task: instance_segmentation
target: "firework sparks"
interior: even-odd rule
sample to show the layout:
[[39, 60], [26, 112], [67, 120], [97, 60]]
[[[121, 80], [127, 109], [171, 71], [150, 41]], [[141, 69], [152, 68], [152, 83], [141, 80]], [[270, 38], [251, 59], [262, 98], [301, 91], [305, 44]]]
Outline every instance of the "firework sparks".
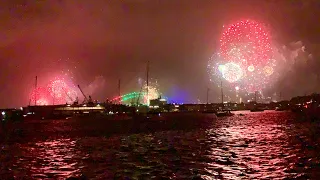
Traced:
[[218, 68], [220, 72], [221, 72], [223, 77], [228, 81], [232, 83], [238, 81], [242, 76], [243, 75], [242, 70], [240, 66], [236, 64], [231, 62], [232, 63], [227, 63], [224, 65], [220, 65]]
[[269, 57], [269, 52], [271, 52], [271, 48], [269, 35], [263, 26], [263, 25], [258, 23], [254, 21], [247, 20], [245, 21], [241, 21], [231, 25], [224, 31], [220, 40], [221, 45], [220, 46], [220, 51], [222, 55], [225, 59], [232, 60], [236, 59], [246, 63], [247, 64], [253, 64], [255, 65], [260, 64], [264, 64], [268, 63]]
[[51, 98], [50, 94], [46, 88], [42, 87], [38, 87], [38, 88], [32, 90], [32, 91], [30, 95], [30, 100], [33, 102], [37, 101], [36, 102], [37, 105], [49, 105], [49, 103], [51, 99]]
[[214, 76], [222, 77], [235, 87], [236, 86], [242, 86], [244, 90], [249, 92], [260, 91], [269, 83], [272, 74], [274, 73], [275, 61], [273, 58], [273, 52], [269, 35], [265, 27], [261, 24], [254, 21], [247, 20], [245, 21], [240, 21], [229, 26], [225, 30], [222, 34], [219, 51], [210, 59], [208, 67], [211, 81]]
[[145, 85], [143, 88], [143, 94], [144, 94], [143, 98], [144, 102], [142, 103], [149, 105], [149, 101], [153, 99], [157, 99], [158, 98], [160, 94], [159, 91], [156, 86], [148, 85], [150, 86]]
[[[127, 102], [134, 99], [138, 101], [138, 99], [140, 103], [145, 105], [149, 105], [149, 102], [150, 100], [159, 98], [160, 94], [160, 92], [158, 88], [158, 84], [156, 80], [150, 80], [149, 85], [148, 87], [145, 82], [141, 90], [141, 92], [133, 92], [116, 97], [111, 101], [115, 102], [119, 102], [119, 101], [123, 102]], [[142, 79], [141, 80], [142, 82]]]
[[65, 97], [67, 90], [67, 85], [64, 81], [64, 79], [56, 78], [50, 82], [48, 86], [48, 89], [51, 95], [54, 99], [55, 103], [65, 103]]
[[55, 78], [54, 80], [50, 81], [50, 83], [48, 85], [48, 90], [50, 94], [53, 98], [54, 103], [71, 103], [76, 99], [77, 95], [76, 87], [71, 83], [71, 84], [67, 82], [64, 78]]

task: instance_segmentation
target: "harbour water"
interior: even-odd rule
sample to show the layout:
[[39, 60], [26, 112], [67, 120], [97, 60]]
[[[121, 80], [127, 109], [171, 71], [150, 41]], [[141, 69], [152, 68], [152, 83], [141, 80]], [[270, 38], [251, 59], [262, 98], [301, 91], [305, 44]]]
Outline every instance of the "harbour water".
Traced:
[[19, 137], [7, 137], [1, 142], [0, 157], [0, 179], [20, 178], [33, 179], [64, 179], [70, 177], [85, 177], [89, 179], [158, 179], [162, 178], [175, 179], [290, 179], [315, 179], [320, 176], [320, 153], [319, 123], [300, 121], [291, 112], [264, 111], [266, 112], [237, 112], [235, 116], [218, 118], [212, 127], [205, 129], [193, 129], [134, 134], [106, 134], [102, 132], [92, 134], [85, 131], [78, 133], [62, 133], [66, 131], [71, 132], [75, 127], [66, 125], [62, 120], [56, 120], [44, 122], [32, 126], [31, 130], [27, 131], [22, 130], [28, 125], [22, 127]]

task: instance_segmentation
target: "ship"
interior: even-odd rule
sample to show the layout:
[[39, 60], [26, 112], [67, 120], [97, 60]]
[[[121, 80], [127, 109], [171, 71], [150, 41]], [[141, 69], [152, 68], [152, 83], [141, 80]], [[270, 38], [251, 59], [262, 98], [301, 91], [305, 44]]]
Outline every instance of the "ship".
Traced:
[[[147, 105], [142, 107], [137, 102], [137, 106], [127, 106], [120, 103], [109, 102], [99, 103], [93, 102], [91, 96], [87, 97], [78, 84], [78, 87], [84, 98], [84, 100], [80, 105], [77, 100], [72, 104], [40, 106], [35, 105], [24, 108], [25, 115], [25, 119], [38, 119], [42, 120], [51, 119], [68, 119], [67, 122], [74, 126], [80, 125], [83, 128], [87, 128], [91, 127], [93, 130], [102, 131], [126, 133], [127, 132], [138, 132], [162, 130], [169, 130], [191, 128], [198, 128], [196, 127], [204, 128], [213, 125], [216, 118], [215, 113], [209, 113], [207, 114], [199, 112], [172, 112], [154, 111], [154, 109], [150, 109], [151, 106]], [[149, 62], [148, 60], [147, 69], [147, 85], [148, 87], [149, 66]], [[120, 79], [119, 82], [119, 96], [120, 92]], [[144, 112], [139, 110], [144, 107]]]
[[229, 110], [224, 108], [224, 102], [223, 98], [224, 100], [223, 88], [222, 79], [221, 82], [221, 101], [222, 99], [221, 106], [221, 110], [216, 112], [216, 116], [219, 117], [232, 116], [235, 114], [231, 113], [231, 111]]
[[253, 106], [250, 110], [250, 112], [262, 112], [265, 110], [263, 108], [259, 107], [259, 104], [257, 102], [257, 92], [255, 92], [255, 100], [256, 101], [252, 102]]

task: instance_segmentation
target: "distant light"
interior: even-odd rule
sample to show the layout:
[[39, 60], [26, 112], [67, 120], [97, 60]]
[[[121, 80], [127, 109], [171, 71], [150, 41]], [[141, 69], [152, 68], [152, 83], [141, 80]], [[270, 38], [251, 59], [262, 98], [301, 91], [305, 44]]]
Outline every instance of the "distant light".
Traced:
[[2, 113], [3, 116], [6, 114], [3, 110]]
[[23, 107], [20, 107], [20, 110], [23, 110]]
[[99, 104], [95, 105], [99, 107], [101, 105]]
[[166, 101], [166, 99], [160, 99], [160, 101]]
[[225, 65], [219, 65], [218, 68], [219, 71], [223, 74], [226, 69]]
[[85, 103], [83, 106], [87, 106]]
[[70, 107], [72, 105], [68, 104], [67, 106]]
[[248, 67], [248, 71], [253, 72], [255, 69], [253, 65], [251, 65]]

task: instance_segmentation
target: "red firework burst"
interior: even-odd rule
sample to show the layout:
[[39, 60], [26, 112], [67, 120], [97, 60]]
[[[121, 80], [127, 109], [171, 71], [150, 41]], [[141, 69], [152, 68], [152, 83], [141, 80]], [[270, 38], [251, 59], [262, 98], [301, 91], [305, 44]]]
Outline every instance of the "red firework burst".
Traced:
[[271, 51], [271, 47], [269, 34], [266, 29], [262, 24], [249, 20], [244, 21], [240, 21], [234, 24], [232, 24], [224, 31], [220, 40], [220, 51], [222, 56], [228, 61], [238, 61], [242, 64], [253, 65], [255, 66], [260, 65], [265, 65], [269, 59], [269, 54]]
[[65, 103], [66, 98], [68, 90], [68, 87], [63, 78], [56, 78], [50, 82], [48, 86], [48, 90], [53, 98], [56, 104], [57, 103]]
[[50, 101], [51, 97], [49, 92], [46, 88], [42, 87], [38, 87], [38, 88], [32, 90], [32, 92], [30, 94], [30, 99], [32, 102], [32, 103], [36, 101], [37, 105], [48, 105]]
[[[222, 34], [220, 41], [220, 48], [217, 54], [218, 58], [220, 61], [216, 63], [215, 69], [218, 69], [219, 66], [223, 66], [227, 69], [222, 73], [225, 79], [237, 86], [241, 84], [245, 90], [250, 92], [254, 91], [258, 91], [264, 88], [269, 81], [270, 80], [270, 76], [273, 72], [273, 68], [275, 65], [275, 61], [272, 60], [273, 55], [272, 54], [271, 41], [266, 27], [259, 23], [254, 21], [249, 20], [245, 20], [229, 25]], [[237, 69], [227, 68], [227, 64], [236, 64], [238, 68]], [[229, 76], [225, 76], [227, 71]], [[236, 78], [232, 76], [237, 75]]]
[[76, 87], [63, 78], [55, 78], [54, 80], [50, 81], [50, 82], [47, 87], [48, 87], [48, 91], [49, 91], [51, 96], [54, 101], [54, 103], [71, 103], [76, 99], [77, 95]]

